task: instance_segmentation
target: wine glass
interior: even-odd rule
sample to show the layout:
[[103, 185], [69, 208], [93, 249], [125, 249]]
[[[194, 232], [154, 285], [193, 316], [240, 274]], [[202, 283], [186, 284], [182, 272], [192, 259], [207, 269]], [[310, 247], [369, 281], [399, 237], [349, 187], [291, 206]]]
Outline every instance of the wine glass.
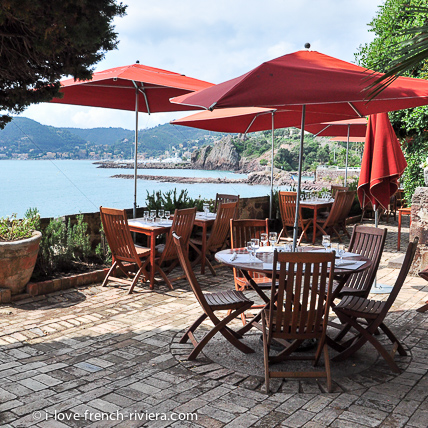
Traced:
[[261, 246], [265, 247], [266, 245], [267, 247], [268, 239], [268, 234], [266, 233], [261, 233], [260, 238], [260, 242]]
[[161, 207], [161, 209], [159, 209], [158, 214], [159, 217], [161, 221], [162, 221], [162, 220], [164, 216], [165, 210], [164, 212], [164, 207]]
[[250, 256], [250, 260], [254, 259], [253, 258], [253, 243], [252, 241], [248, 241], [247, 244], [247, 250]]
[[277, 232], [269, 232], [269, 242], [271, 246], [275, 246], [273, 245], [276, 243], [277, 239]]
[[147, 209], [145, 212], [144, 210], [143, 217], [144, 221], [147, 222], [148, 222], [150, 213]]
[[155, 222], [156, 214], [156, 210], [150, 210], [150, 218], [153, 223]]
[[322, 244], [327, 252], [329, 247], [331, 246], [330, 235], [323, 235], [322, 240]]
[[253, 250], [254, 256], [256, 255], [257, 251], [260, 247], [260, 240], [257, 238], [253, 238], [251, 239]]
[[343, 256], [345, 253], [346, 252], [345, 245], [343, 244], [338, 243], [337, 246], [337, 254], [339, 255], [340, 259], [337, 264], [342, 264], [343, 262]]
[[209, 212], [209, 204], [204, 203], [203, 206], [203, 210], [205, 214], [205, 217], [207, 217]]
[[165, 210], [165, 219], [168, 220], [169, 220], [171, 214], [169, 210]]

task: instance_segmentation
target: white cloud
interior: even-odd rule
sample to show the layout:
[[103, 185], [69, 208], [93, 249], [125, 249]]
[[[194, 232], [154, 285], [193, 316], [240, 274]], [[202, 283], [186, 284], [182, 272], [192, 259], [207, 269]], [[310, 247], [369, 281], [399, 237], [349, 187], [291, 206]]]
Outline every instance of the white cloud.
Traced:
[[[296, 1], [274, 0], [218, 0], [211, 2], [196, 0], [159, 0], [152, 2], [137, 0], [125, 0], [129, 4], [127, 17], [115, 19], [119, 42], [118, 50], [107, 53], [106, 58], [96, 66], [96, 71], [133, 63], [138, 60], [143, 64], [179, 72], [189, 76], [217, 83], [243, 74], [262, 62], [303, 48], [306, 42], [311, 42], [311, 49], [351, 62], [359, 45], [372, 41], [373, 35], [367, 26], [374, 17], [383, 0], [302, 0]], [[43, 104], [29, 107], [23, 115], [45, 124], [56, 126], [84, 127], [117, 126], [133, 129], [135, 125], [135, 115], [131, 112], [73, 106]], [[140, 115], [140, 128], [155, 126], [184, 114], [164, 114]]]

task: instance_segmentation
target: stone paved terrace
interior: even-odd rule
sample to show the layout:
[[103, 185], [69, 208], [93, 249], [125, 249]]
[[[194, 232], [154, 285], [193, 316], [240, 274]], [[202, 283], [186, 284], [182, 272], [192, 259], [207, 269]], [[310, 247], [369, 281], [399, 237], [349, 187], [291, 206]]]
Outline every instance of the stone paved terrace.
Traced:
[[[222, 346], [222, 337], [216, 338], [194, 362], [185, 361], [189, 346], [177, 344], [180, 334], [201, 312], [185, 280], [178, 281], [173, 292], [161, 286], [152, 292], [138, 287], [134, 294], [128, 296], [123, 288], [92, 286], [68, 290], [0, 306], [0, 427], [131, 427], [138, 426], [161, 427], [311, 427], [428, 427], [428, 355], [427, 314], [414, 311], [428, 299], [428, 283], [417, 277], [408, 277], [388, 319], [390, 325], [409, 351], [408, 357], [395, 357], [404, 372], [395, 375], [371, 347], [362, 350], [360, 358], [337, 367], [333, 364], [334, 393], [325, 393], [325, 382], [313, 380], [271, 382], [275, 392], [268, 396], [262, 391], [263, 380], [256, 368], [247, 363], [245, 354], [234, 355], [229, 345]], [[389, 259], [396, 257], [396, 222], [389, 222], [390, 234], [379, 274], [381, 283], [393, 284], [399, 271], [385, 267]], [[217, 277], [197, 275], [206, 290], [211, 291], [233, 287], [233, 277], [229, 269], [220, 268]], [[144, 418], [149, 413], [159, 413], [159, 418], [184, 418], [186, 414], [196, 414], [197, 420], [190, 421], [137, 420], [136, 414]], [[408, 244], [408, 228], [404, 228], [402, 248]], [[252, 332], [248, 339], [257, 345]], [[229, 358], [235, 358], [235, 362], [229, 365]]]

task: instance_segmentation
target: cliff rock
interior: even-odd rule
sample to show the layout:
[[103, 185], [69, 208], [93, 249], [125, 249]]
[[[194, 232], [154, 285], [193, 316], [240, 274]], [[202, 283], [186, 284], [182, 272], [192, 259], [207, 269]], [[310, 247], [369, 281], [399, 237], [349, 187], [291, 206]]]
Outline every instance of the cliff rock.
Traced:
[[195, 169], [196, 168], [210, 170], [226, 170], [235, 171], [239, 169], [239, 155], [234, 145], [232, 144], [230, 135], [229, 134], [211, 147], [205, 147], [193, 153], [191, 159]]

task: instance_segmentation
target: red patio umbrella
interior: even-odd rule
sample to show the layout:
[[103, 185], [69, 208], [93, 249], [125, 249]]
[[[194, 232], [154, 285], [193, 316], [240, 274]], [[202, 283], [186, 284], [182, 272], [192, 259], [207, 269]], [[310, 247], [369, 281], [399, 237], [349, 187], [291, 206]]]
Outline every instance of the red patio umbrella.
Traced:
[[[358, 187], [358, 197], [362, 207], [372, 202], [375, 213], [375, 226], [378, 227], [378, 207], [387, 209], [391, 196], [398, 190], [398, 180], [406, 168], [407, 164], [401, 149], [400, 144], [392, 127], [387, 113], [381, 113], [370, 116], [367, 128], [364, 151]], [[392, 287], [383, 285], [378, 285], [375, 279], [375, 284], [372, 288], [371, 292], [376, 293], [387, 293], [391, 291]]]
[[[299, 51], [264, 63], [241, 76], [195, 93], [177, 97], [172, 102], [208, 109], [238, 107], [249, 107], [284, 108], [301, 112], [301, 128], [305, 128], [305, 113], [325, 113], [343, 115], [342, 119], [362, 117], [375, 113], [408, 108], [428, 104], [428, 82], [420, 79], [399, 77], [377, 97], [368, 103], [365, 98], [366, 94], [365, 88], [375, 79], [382, 75], [347, 62], [313, 51]], [[298, 200], [300, 196], [302, 153], [304, 134], [301, 132], [298, 189]], [[294, 247], [297, 241], [299, 202], [297, 203], [293, 239]]]
[[391, 124], [387, 113], [380, 113], [375, 115], [370, 115], [368, 123], [364, 150], [358, 187], [358, 196], [361, 206], [365, 206], [370, 202], [376, 207], [387, 209], [391, 196], [398, 190], [398, 180], [404, 171], [407, 165], [399, 143]]
[[211, 87], [211, 83], [188, 77], [181, 74], [136, 63], [131, 65], [114, 68], [94, 73], [91, 80], [82, 81], [71, 79], [61, 80], [61, 88], [62, 98], [55, 98], [50, 102], [55, 103], [108, 108], [135, 111], [136, 117], [134, 163], [134, 201], [133, 216], [136, 217], [137, 180], [138, 113], [143, 112], [147, 113], [195, 110], [195, 107], [183, 106], [170, 103], [169, 98]]

